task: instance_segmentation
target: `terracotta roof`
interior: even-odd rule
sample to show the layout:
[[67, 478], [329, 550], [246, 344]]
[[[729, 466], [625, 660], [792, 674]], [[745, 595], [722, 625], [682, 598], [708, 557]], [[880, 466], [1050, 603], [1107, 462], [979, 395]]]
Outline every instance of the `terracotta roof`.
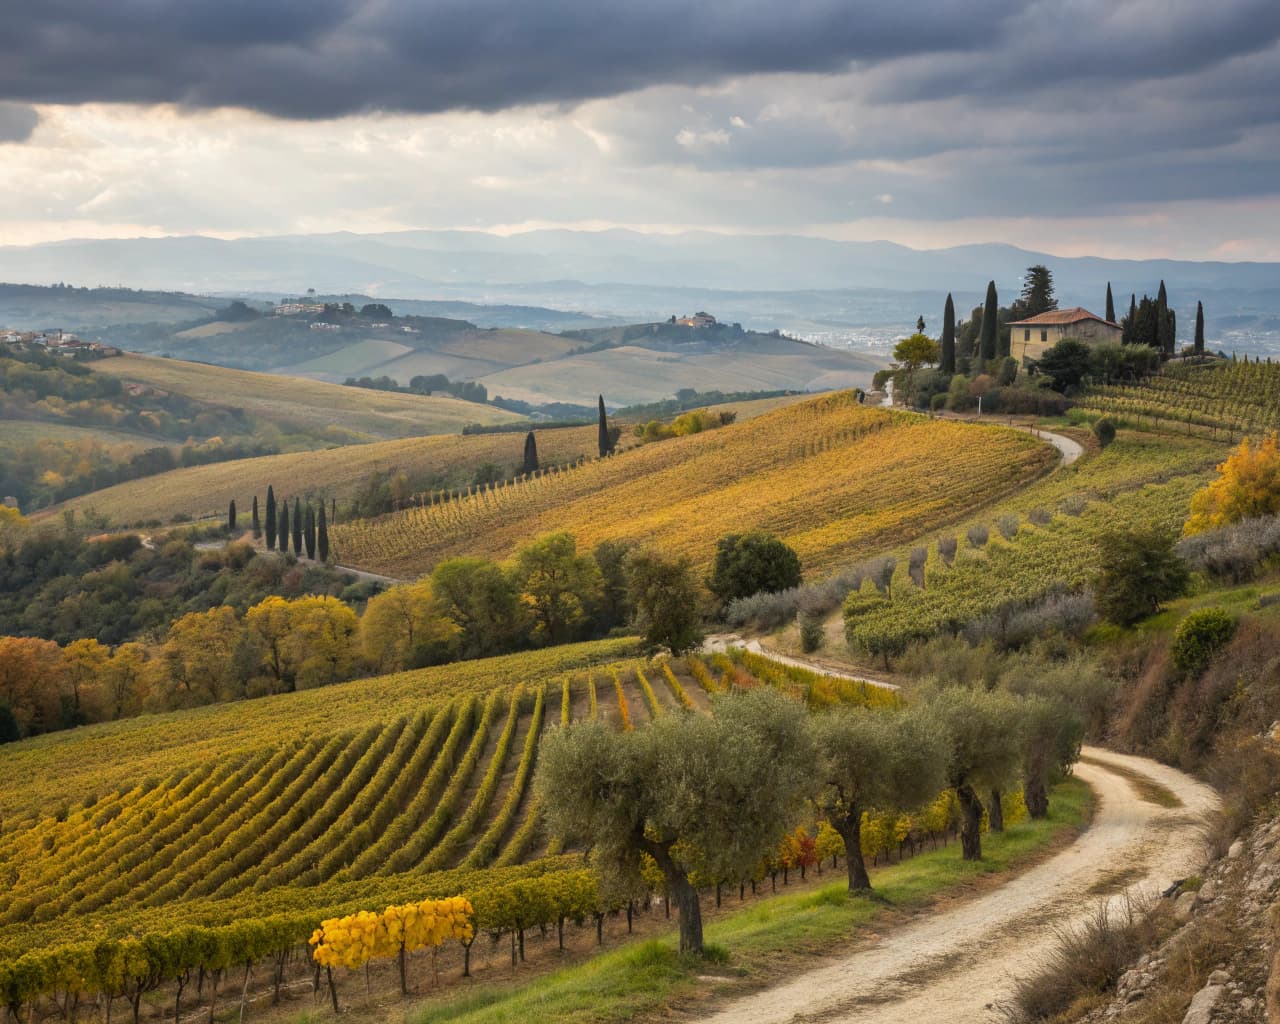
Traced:
[[1119, 329], [1120, 325], [1106, 320], [1081, 307], [1076, 307], [1068, 310], [1052, 310], [1027, 319], [1009, 323], [1008, 326], [1053, 325], [1068, 325], [1087, 320], [1094, 320]]

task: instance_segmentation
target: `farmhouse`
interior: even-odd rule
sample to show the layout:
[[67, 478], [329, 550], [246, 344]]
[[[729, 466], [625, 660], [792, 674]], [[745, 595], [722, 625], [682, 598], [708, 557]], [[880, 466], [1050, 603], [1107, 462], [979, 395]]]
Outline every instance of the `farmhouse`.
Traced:
[[1121, 341], [1122, 327], [1080, 307], [1065, 310], [1051, 310], [1028, 319], [1009, 323], [1011, 355], [1022, 361], [1039, 359], [1047, 349], [1066, 337], [1073, 337], [1090, 344]]
[[698, 328], [714, 326], [717, 324], [716, 318], [710, 314], [704, 311], [700, 311], [690, 316], [678, 318], [673, 318], [673, 322], [678, 325]]

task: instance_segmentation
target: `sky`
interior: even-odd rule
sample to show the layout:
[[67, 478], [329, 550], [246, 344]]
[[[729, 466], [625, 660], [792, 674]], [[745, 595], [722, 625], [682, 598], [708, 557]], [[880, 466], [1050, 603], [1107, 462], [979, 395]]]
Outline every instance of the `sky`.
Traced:
[[185, 234], [237, 236], [437, 228], [518, 231], [547, 226], [806, 234], [853, 240], [887, 239], [922, 249], [996, 240], [1061, 255], [1280, 261], [1280, 4], [1273, 0], [943, 0], [868, 4], [837, 0], [43, 0], [6, 11], [0, 42], [0, 245], [74, 238]]

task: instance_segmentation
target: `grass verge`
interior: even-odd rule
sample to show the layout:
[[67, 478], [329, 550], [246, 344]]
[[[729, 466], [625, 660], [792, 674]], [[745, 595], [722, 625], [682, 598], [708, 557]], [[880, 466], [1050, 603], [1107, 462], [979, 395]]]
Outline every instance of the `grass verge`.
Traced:
[[849, 897], [843, 880], [803, 892], [776, 896], [711, 921], [706, 928], [707, 959], [682, 958], [676, 951], [675, 933], [616, 949], [522, 983], [490, 984], [423, 1004], [405, 1014], [410, 1024], [511, 1024], [540, 1018], [570, 1024], [602, 1024], [651, 1016], [663, 1009], [762, 986], [785, 973], [793, 974], [810, 955], [831, 955], [859, 937], [861, 927], [873, 922], [886, 924], [897, 913], [925, 910], [936, 897], [957, 895], [979, 887], [992, 876], [1026, 866], [1070, 838], [1088, 823], [1094, 801], [1091, 789], [1075, 778], [1055, 788], [1048, 820], [1022, 822], [1000, 835], [984, 835], [982, 862], [964, 863], [957, 843], [873, 872], [874, 898]]

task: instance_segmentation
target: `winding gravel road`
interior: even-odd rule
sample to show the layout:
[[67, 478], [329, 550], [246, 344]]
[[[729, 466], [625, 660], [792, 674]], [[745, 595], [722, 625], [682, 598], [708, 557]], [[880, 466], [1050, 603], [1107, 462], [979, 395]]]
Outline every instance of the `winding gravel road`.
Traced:
[[[866, 1022], [870, 1024], [923, 1024], [930, 1021], [991, 1022], [1001, 1020], [993, 1005], [1009, 996], [1015, 977], [1027, 974], [1053, 945], [1055, 928], [1081, 921], [1104, 898], [1118, 908], [1128, 894], [1153, 894], [1197, 870], [1204, 863], [1200, 823], [1217, 802], [1215, 791], [1177, 771], [1148, 760], [1085, 747], [1086, 761], [1078, 765], [1075, 773], [1095, 790], [1100, 801], [1092, 824], [1069, 848], [987, 894], [890, 931], [883, 939], [783, 984], [731, 1003], [702, 1020], [716, 1024], [800, 1024], [804, 1022]], [[1182, 807], [1161, 807], [1142, 796], [1127, 776], [1145, 776], [1176, 795]]]

